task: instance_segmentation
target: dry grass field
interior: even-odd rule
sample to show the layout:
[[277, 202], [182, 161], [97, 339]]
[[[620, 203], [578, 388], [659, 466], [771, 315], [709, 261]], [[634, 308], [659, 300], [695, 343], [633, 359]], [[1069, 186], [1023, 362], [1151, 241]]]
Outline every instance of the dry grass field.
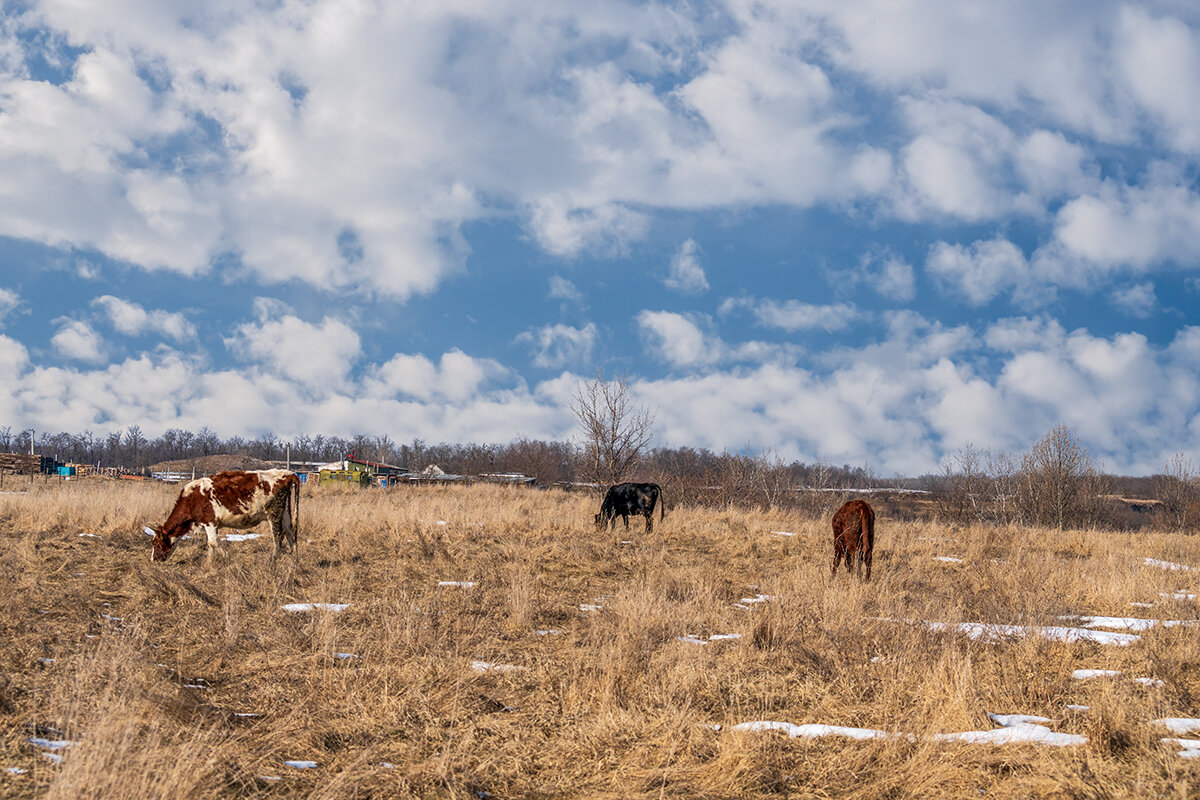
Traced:
[[[1128, 647], [1028, 637], [989, 641], [919, 624], [919, 620], [1056, 626], [1069, 614], [1189, 621], [1200, 616], [1196, 601], [1161, 596], [1200, 591], [1200, 571], [1165, 570], [1143, 563], [1147, 557], [1200, 567], [1200, 538], [1180, 535], [972, 528], [879, 518], [874, 580], [865, 585], [841, 573], [831, 582], [828, 520], [756, 512], [675, 508], [653, 533], [596, 533], [591, 523], [598, 497], [488, 486], [304, 491], [299, 558], [270, 561], [271, 537], [222, 545], [222, 555], [207, 564], [202, 539], [185, 540], [166, 564], [152, 564], [142, 524], [162, 522], [178, 488], [151, 483], [8, 483], [0, 510], [0, 796], [65, 798], [680, 797], [1190, 797], [1200, 788], [1200, 759], [1182, 759], [1155, 718], [1200, 716], [1200, 628], [1156, 626]], [[1087, 737], [1071, 747], [934, 741], [935, 734], [996, 729], [987, 713], [1043, 715], [1050, 730]], [[828, 724], [909, 734], [861, 741], [837, 736], [810, 739], [732, 729], [748, 721]], [[55, 764], [30, 738], [70, 740]], [[284, 604], [349, 603], [342, 611], [288, 612]], [[1120, 676], [1076, 680], [1074, 669], [1121, 670]]]

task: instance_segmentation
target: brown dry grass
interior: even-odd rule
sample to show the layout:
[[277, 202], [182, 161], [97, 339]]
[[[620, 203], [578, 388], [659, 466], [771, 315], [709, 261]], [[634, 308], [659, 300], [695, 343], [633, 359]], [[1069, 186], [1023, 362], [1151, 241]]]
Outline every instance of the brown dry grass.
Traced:
[[[1200, 787], [1200, 764], [1178, 758], [1148, 721], [1160, 716], [1200, 716], [1200, 636], [1190, 628], [1155, 629], [1127, 649], [1029, 639], [994, 645], [874, 618], [1057, 624], [1062, 613], [1195, 618], [1195, 604], [1163, 601], [1153, 609], [1131, 609], [1129, 601], [1157, 602], [1159, 591], [1200, 590], [1200, 573], [1164, 572], [1139, 564], [1146, 555], [1200, 566], [1200, 539], [1178, 535], [970, 528], [879, 519], [875, 581], [828, 578], [831, 555], [827, 522], [748, 512], [676, 508], [653, 535], [595, 533], [593, 497], [492, 486], [306, 491], [302, 501], [300, 561], [269, 560], [270, 538], [228, 545], [210, 566], [199, 539], [183, 542], [169, 563], [151, 565], [142, 523], [162, 520], [176, 490], [160, 484], [34, 483], [27, 494], [0, 494], [0, 767], [26, 767], [25, 776], [0, 775], [0, 795], [16, 797], [602, 797], [1176, 797]], [[919, 741], [800, 740], [732, 732], [729, 725], [759, 719], [869, 727], [917, 734], [990, 729], [986, 711], [1052, 716], [1056, 729], [1090, 737], [1082, 747], [936, 745]], [[34, 725], [50, 726], [79, 742], [57, 767], [26, 743]], [[1124, 679], [1076, 682], [1070, 672], [1085, 666], [1166, 680], [1164, 689], [1146, 689]], [[292, 601], [352, 603], [344, 613], [289, 614], [279, 607]], [[677, 636], [737, 632], [742, 640], [702, 647], [679, 642]], [[776, 598], [745, 612], [732, 603], [760, 591]], [[472, 660], [522, 666], [522, 671], [478, 673]], [[313, 771], [283, 767], [285, 758], [316, 761]], [[477, 582], [473, 589], [437, 587], [444, 580]], [[933, 561], [935, 554], [963, 557], [962, 565]], [[1066, 711], [1071, 703], [1091, 705], [1089, 714]], [[581, 603], [601, 603], [602, 612], [581, 612]], [[199, 677], [208, 689], [181, 685]]]

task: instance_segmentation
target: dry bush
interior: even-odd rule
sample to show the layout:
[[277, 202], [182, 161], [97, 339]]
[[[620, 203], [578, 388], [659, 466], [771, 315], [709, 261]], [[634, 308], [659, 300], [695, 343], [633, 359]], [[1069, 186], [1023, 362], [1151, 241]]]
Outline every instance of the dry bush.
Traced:
[[[184, 542], [166, 564], [151, 564], [142, 524], [162, 521], [174, 500], [171, 486], [86, 482], [34, 484], [24, 495], [0, 495], [0, 723], [0, 766], [26, 767], [28, 775], [0, 777], [0, 795], [71, 797], [664, 797], [1172, 796], [1200, 784], [1198, 768], [1161, 744], [1151, 719], [1200, 711], [1200, 639], [1190, 627], [1154, 629], [1129, 648], [1023, 639], [993, 644], [915, 624], [919, 620], [1060, 625], [1075, 614], [1196, 618], [1195, 602], [1161, 599], [1159, 592], [1197, 591], [1200, 574], [1143, 566], [1145, 556], [1200, 566], [1200, 542], [1192, 537], [878, 519], [873, 582], [828, 577], [832, 556], [828, 520], [789, 509], [677, 507], [654, 532], [595, 532], [591, 519], [599, 500], [590, 495], [486, 485], [396, 488], [306, 487], [302, 495], [299, 559], [270, 560], [270, 538], [225, 545], [210, 565], [199, 538]], [[1087, 735], [1088, 745], [1066, 749], [932, 744], [925, 734], [991, 728], [987, 711], [1051, 716], [1058, 730]], [[915, 740], [797, 740], [728, 730], [750, 719], [838, 724], [914, 734]], [[52, 729], [80, 742], [54, 767], [28, 744], [29, 731]], [[351, 602], [344, 612], [289, 614], [279, 607], [295, 602]], [[1122, 669], [1124, 678], [1074, 681], [1072, 669]], [[679, 639], [732, 633], [743, 637], [697, 645]], [[288, 768], [284, 759], [315, 760], [313, 771]], [[522, 669], [474, 671], [474, 660]], [[739, 609], [734, 603], [760, 594], [774, 599]], [[1137, 675], [1162, 679], [1161, 689], [1138, 686]], [[1091, 705], [1093, 712], [1069, 713], [1067, 704]], [[474, 582], [474, 587], [438, 586], [439, 581]]]

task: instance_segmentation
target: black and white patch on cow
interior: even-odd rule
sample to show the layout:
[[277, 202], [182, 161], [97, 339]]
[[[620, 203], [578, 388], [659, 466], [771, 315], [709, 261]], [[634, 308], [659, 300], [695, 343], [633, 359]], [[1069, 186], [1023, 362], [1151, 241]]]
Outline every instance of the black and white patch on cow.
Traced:
[[[603, 529], [607, 523], [610, 529], [615, 528], [616, 517], [620, 515], [624, 519], [625, 529], [629, 529], [629, 515], [643, 515], [646, 522], [646, 532], [652, 532], [653, 526], [652, 515], [661, 498], [661, 488], [655, 483], [620, 483], [608, 489], [602, 504], [601, 510], [594, 518], [597, 527]], [[665, 516], [665, 500], [660, 509], [660, 522]]]
[[191, 481], [183, 486], [168, 519], [154, 531], [151, 561], [162, 561], [168, 558], [180, 538], [195, 528], [201, 528], [206, 535], [210, 558], [218, 543], [218, 529], [223, 527], [241, 529], [252, 528], [265, 521], [270, 521], [275, 543], [273, 558], [282, 550], [296, 553], [300, 481], [296, 474], [288, 470], [276, 469], [257, 471], [231, 470]]

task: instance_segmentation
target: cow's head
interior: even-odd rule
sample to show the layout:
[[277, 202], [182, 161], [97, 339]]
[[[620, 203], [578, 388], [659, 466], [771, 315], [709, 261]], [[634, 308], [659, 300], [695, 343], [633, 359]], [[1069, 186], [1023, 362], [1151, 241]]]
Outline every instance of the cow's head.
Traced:
[[164, 561], [171, 555], [176, 543], [160, 528], [157, 528], [153, 530], [151, 562]]

